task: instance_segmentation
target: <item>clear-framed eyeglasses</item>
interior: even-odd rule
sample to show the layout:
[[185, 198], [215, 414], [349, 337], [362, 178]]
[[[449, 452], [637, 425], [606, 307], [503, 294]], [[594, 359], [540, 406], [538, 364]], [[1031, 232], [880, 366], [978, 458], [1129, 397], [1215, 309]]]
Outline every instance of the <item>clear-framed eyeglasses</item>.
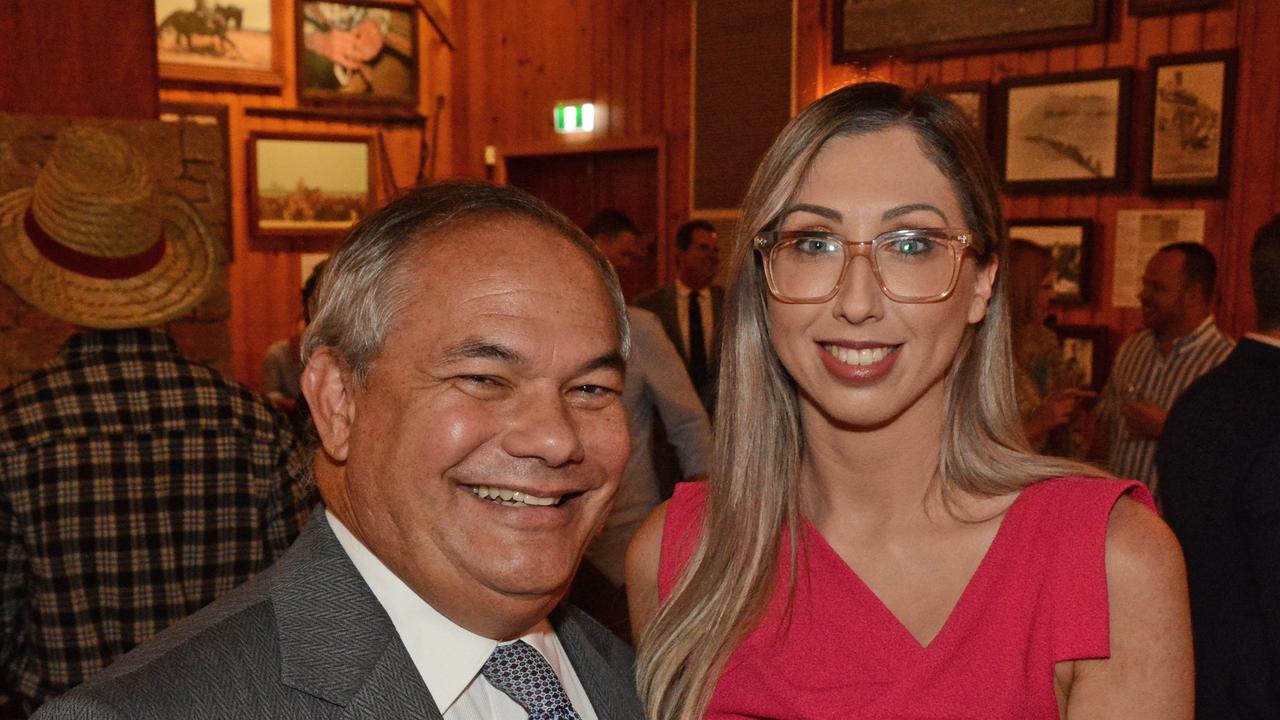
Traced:
[[822, 303], [834, 297], [842, 286], [851, 261], [858, 256], [866, 256], [879, 286], [889, 299], [902, 303], [927, 303], [945, 300], [955, 289], [964, 254], [973, 249], [970, 243], [973, 236], [969, 230], [953, 228], [898, 229], [883, 233], [868, 241], [851, 241], [839, 234], [822, 231], [765, 231], [755, 237], [755, 247], [763, 257], [765, 275], [770, 292], [777, 301], [788, 303]]

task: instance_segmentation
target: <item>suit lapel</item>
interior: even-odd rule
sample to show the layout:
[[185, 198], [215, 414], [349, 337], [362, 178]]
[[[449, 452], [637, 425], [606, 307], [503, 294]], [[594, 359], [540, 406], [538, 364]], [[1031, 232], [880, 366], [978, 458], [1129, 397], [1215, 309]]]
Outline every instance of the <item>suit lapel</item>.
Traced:
[[683, 360], [687, 365], [688, 359], [688, 349], [682, 335], [679, 322], [678, 295], [676, 288], [673, 283], [660, 291], [660, 311], [657, 313], [665, 330], [681, 354]]
[[[550, 617], [558, 639], [564, 648], [599, 720], [643, 720], [644, 712], [635, 692], [633, 660], [629, 657], [621, 661], [617, 658], [607, 658], [593, 641], [592, 634], [603, 635], [609, 632], [600, 626], [590, 627], [581, 612], [573, 608], [560, 607]], [[624, 648], [619, 641], [610, 636], [608, 640]]]
[[328, 525], [323, 508], [318, 508], [290, 551], [291, 556], [271, 590], [281, 657], [281, 678], [286, 685], [345, 708], [340, 717], [359, 718], [404, 717], [442, 718], [386, 613], [361, 578]]

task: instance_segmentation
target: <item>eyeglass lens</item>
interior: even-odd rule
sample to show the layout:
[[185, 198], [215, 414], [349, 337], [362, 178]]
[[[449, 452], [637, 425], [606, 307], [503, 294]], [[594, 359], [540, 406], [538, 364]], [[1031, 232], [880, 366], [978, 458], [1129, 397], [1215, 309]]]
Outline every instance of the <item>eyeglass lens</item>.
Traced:
[[[878, 238], [872, 246], [880, 283], [889, 293], [904, 299], [930, 299], [944, 294], [949, 288], [954, 270], [955, 256], [947, 242], [924, 235], [897, 235]], [[773, 249], [770, 258], [773, 281], [780, 295], [797, 299], [822, 298], [834, 290], [844, 270], [846, 255], [841, 243], [831, 237], [819, 235], [801, 236], [782, 239]]]

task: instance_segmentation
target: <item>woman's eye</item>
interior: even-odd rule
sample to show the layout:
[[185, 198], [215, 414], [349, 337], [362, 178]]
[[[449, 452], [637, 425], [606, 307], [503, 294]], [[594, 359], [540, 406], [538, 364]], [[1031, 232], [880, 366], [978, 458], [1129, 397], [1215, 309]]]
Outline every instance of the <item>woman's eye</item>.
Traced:
[[804, 255], [818, 255], [829, 254], [840, 250], [839, 244], [826, 238], [816, 237], [802, 238], [795, 241], [794, 246], [795, 251]]
[[889, 250], [897, 254], [908, 256], [917, 256], [925, 254], [929, 252], [933, 249], [933, 242], [927, 238], [921, 237], [907, 237], [893, 240], [889, 245]]

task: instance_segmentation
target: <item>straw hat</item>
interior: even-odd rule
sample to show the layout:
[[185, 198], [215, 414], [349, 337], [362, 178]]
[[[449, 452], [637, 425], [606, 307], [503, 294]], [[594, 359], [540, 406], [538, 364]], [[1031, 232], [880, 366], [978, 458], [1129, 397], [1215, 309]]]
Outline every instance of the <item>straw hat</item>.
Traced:
[[153, 325], [180, 316], [194, 308], [211, 288], [217, 264], [217, 248], [205, 222], [187, 201], [170, 193], [158, 191], [148, 174], [143, 159], [119, 136], [88, 126], [71, 126], [61, 133], [33, 186], [0, 195], [0, 277], [26, 301], [59, 318], [81, 326], [106, 329]]

